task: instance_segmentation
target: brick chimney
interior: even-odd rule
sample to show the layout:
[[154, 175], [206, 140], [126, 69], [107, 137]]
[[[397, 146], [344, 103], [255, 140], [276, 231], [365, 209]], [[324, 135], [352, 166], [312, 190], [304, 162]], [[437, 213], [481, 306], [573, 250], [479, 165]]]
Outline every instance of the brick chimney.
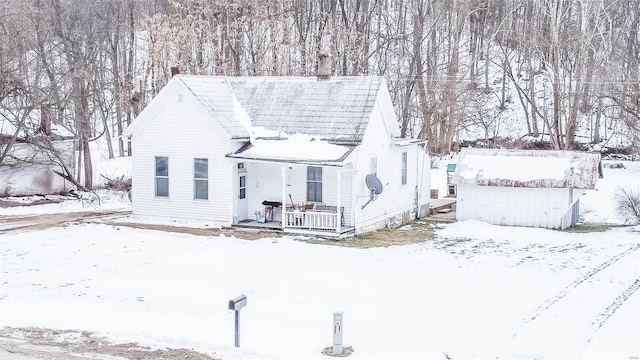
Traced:
[[176, 75], [180, 74], [180, 70], [178, 66], [175, 66], [171, 67], [171, 75], [172, 77]]
[[318, 56], [318, 60], [317, 79], [319, 81], [324, 80], [328, 80], [331, 76], [332, 72], [331, 65], [331, 54], [324, 52], [320, 52]]

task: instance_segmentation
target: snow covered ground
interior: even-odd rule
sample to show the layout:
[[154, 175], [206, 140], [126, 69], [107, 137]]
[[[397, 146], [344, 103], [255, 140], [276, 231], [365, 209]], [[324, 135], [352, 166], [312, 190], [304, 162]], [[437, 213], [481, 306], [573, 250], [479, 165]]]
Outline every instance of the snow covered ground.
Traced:
[[[567, 358], [601, 357], [626, 359], [640, 356], [640, 227], [618, 227], [602, 232], [577, 233], [537, 229], [495, 226], [473, 221], [441, 225], [436, 238], [417, 244], [384, 248], [362, 249], [310, 244], [288, 237], [249, 241], [226, 236], [208, 237], [129, 228], [104, 224], [78, 224], [65, 227], [0, 235], [0, 326], [87, 330], [119, 342], [136, 342], [155, 347], [190, 348], [226, 359], [279, 358], [323, 358], [321, 350], [332, 342], [332, 312], [344, 310], [344, 341], [355, 349], [352, 358]], [[611, 192], [619, 185], [639, 186], [640, 163], [625, 163], [628, 169], [607, 169], [596, 191], [589, 191], [582, 202], [588, 221], [623, 223], [612, 211]], [[244, 292], [249, 304], [241, 312], [241, 348], [233, 348], [233, 313], [227, 309], [227, 301]], [[31, 207], [31, 213], [46, 212], [53, 205]], [[106, 202], [116, 206], [117, 200]]]

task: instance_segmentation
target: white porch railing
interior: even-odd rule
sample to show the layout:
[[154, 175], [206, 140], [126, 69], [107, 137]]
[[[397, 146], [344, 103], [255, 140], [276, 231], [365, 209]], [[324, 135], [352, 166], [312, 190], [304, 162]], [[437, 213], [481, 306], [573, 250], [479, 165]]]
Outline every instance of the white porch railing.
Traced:
[[330, 230], [337, 231], [337, 227], [340, 221], [339, 214], [335, 212], [317, 211], [296, 211], [298, 210], [290, 211], [288, 210], [283, 212], [283, 228], [290, 228], [309, 229], [318, 230]]

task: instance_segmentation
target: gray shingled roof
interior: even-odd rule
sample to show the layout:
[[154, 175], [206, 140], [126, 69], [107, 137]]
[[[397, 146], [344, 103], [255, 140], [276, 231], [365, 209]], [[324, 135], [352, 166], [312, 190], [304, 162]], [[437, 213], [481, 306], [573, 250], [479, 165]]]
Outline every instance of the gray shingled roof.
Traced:
[[[231, 123], [233, 118], [232, 114], [231, 95], [235, 96], [252, 120], [252, 125], [289, 134], [301, 134], [318, 135], [325, 139], [354, 142], [361, 142], [382, 83], [382, 77], [333, 77], [328, 80], [319, 81], [314, 77], [230, 77], [184, 76], [180, 78], [202, 102], [213, 112], [221, 115], [222, 125], [233, 136], [241, 135], [242, 131]], [[219, 84], [224, 81], [231, 87], [233, 93], [225, 94]]]
[[233, 91], [223, 77], [181, 75], [178, 77], [182, 82], [216, 119], [219, 123], [229, 134], [233, 138], [249, 138], [249, 134], [238, 119], [242, 115], [237, 113], [237, 107], [234, 107], [233, 98]]

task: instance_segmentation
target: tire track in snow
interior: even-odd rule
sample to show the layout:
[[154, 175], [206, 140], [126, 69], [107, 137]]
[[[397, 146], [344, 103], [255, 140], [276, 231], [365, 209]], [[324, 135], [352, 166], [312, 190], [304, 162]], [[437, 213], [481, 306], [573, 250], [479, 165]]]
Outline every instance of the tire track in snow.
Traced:
[[[581, 284], [595, 275], [636, 250], [640, 248], [640, 244], [636, 244], [625, 251], [615, 256], [586, 273], [575, 280], [550, 299], [546, 301], [536, 309], [534, 315], [525, 319], [523, 326], [524, 325], [528, 324], [537, 318], [552, 306], [569, 294], [570, 292]], [[517, 331], [514, 335], [514, 338], [517, 334]]]
[[[582, 352], [590, 339], [595, 338], [598, 331], [628, 300], [640, 286], [640, 281], [635, 270], [638, 259], [635, 255], [640, 248], [640, 244], [634, 244], [580, 276], [537, 308], [532, 315], [522, 320], [515, 330], [507, 347], [511, 357], [531, 356], [541, 357], [540, 348], [543, 347], [560, 357], [575, 357]], [[594, 301], [584, 301], [591, 298]]]
[[594, 322], [592, 322], [593, 328], [592, 334], [588, 338], [586, 342], [589, 343], [593, 338], [597, 332], [608, 320], [628, 299], [632, 295], [640, 288], [640, 279], [636, 279], [633, 284], [632, 284], [615, 299], [604, 311], [599, 314]]

